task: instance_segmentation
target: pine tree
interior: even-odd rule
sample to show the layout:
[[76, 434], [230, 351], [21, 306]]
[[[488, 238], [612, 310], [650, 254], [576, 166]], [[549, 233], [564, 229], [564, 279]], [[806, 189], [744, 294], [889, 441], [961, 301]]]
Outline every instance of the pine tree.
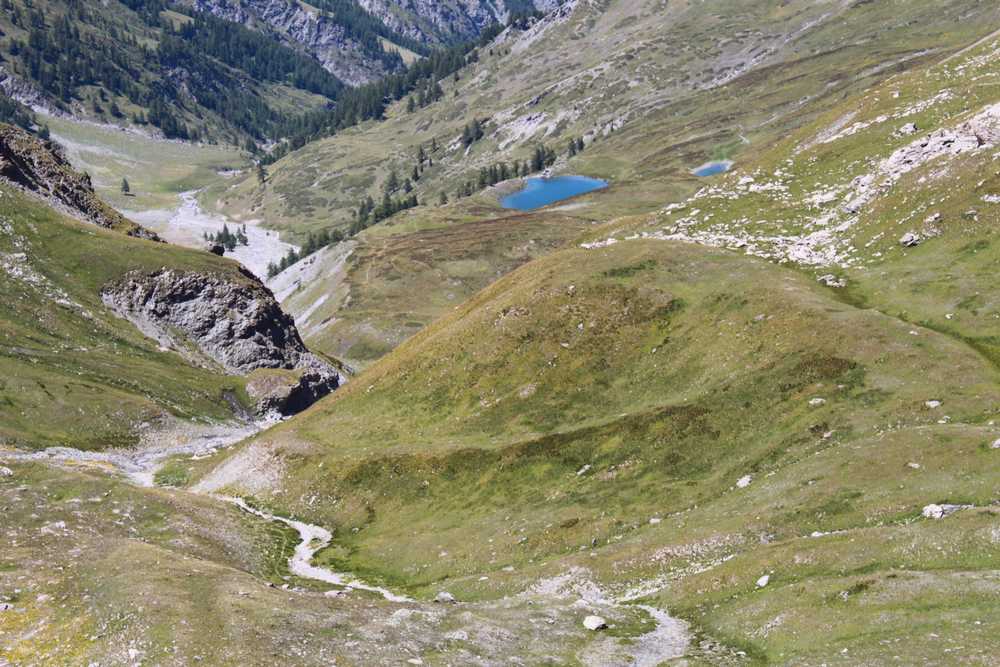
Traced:
[[131, 192], [129, 183], [127, 179], [123, 177], [120, 187], [122, 195], [129, 195]]
[[439, 205], [442, 206], [447, 205], [449, 200], [447, 194], [443, 190], [440, 194], [439, 199]]

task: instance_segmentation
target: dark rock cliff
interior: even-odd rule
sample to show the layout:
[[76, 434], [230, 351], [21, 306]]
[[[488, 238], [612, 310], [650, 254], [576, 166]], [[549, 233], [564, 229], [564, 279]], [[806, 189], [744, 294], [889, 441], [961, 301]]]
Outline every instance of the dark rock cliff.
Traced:
[[346, 379], [341, 370], [307, 350], [290, 316], [283, 312], [271, 292], [250, 273], [244, 271], [238, 280], [231, 276], [181, 271], [165, 268], [154, 272], [132, 272], [103, 288], [102, 298], [106, 306], [165, 348], [176, 351], [193, 364], [251, 378], [248, 389], [257, 402], [259, 414], [293, 414], [338, 388]]

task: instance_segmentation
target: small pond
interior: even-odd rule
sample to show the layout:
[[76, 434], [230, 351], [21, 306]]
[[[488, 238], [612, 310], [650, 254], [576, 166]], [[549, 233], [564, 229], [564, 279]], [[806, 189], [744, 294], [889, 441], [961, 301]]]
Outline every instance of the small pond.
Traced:
[[608, 187], [608, 183], [603, 180], [579, 176], [561, 176], [550, 178], [528, 178], [525, 185], [520, 191], [502, 198], [500, 203], [504, 208], [531, 211], [572, 197]]
[[705, 164], [693, 170], [692, 172], [695, 176], [702, 177], [706, 177], [716, 175], [728, 171], [733, 165], [733, 161], [713, 161]]

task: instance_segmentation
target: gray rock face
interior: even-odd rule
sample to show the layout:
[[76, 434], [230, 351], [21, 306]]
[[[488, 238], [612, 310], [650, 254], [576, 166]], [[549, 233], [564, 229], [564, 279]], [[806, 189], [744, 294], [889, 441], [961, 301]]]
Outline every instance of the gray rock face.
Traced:
[[[46, 96], [34, 85], [8, 72], [6, 68], [0, 65], [0, 89], [11, 98], [29, 107], [43, 108], [51, 112]], [[56, 115], [66, 115], [57, 112]]]
[[253, 378], [247, 388], [257, 401], [259, 414], [294, 414], [334, 390], [346, 379], [339, 370], [307, 350], [291, 317], [284, 313], [270, 291], [251, 274], [243, 272], [242, 280], [211, 274], [164, 269], [152, 273], [132, 272], [101, 290], [105, 305], [164, 347], [175, 351], [193, 364], [238, 375], [248, 375], [260, 369], [294, 372]]
[[342, 81], [351, 85], [362, 85], [386, 74], [384, 64], [367, 54], [363, 45], [351, 37], [345, 27], [336, 21], [335, 17], [292, 0], [194, 0], [191, 3], [194, 9], [253, 29], [272, 33], [287, 45], [310, 54], [320, 62], [322, 66]]
[[529, 4], [542, 11], [550, 11], [560, 4], [559, 0], [535, 0], [531, 3], [503, 0], [358, 0], [361, 6], [397, 33], [427, 43], [437, 43], [456, 40], [464, 40], [478, 36], [487, 26], [498, 21], [506, 22], [512, 12]]

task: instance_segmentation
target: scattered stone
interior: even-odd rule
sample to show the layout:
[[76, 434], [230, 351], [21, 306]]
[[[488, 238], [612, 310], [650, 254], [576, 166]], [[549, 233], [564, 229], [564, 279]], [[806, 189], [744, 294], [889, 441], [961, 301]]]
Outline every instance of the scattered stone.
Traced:
[[1000, 439], [997, 439], [992, 443], [991, 448], [992, 449], [1000, 449]]
[[973, 507], [969, 505], [943, 504], [931, 504], [926, 506], [922, 510], [922, 516], [931, 519], [942, 519], [960, 510]]
[[604, 629], [608, 627], [604, 618], [594, 615], [589, 615], [584, 619], [583, 624], [585, 628], [592, 631], [596, 631]]
[[407, 660], [408, 665], [409, 664], [416, 665], [422, 665], [424, 664], [422, 660], [418, 658], [412, 658]]
[[457, 601], [454, 596], [448, 592], [444, 591], [440, 591], [435, 597], [434, 601], [438, 603], [449, 604], [453, 604]]
[[914, 232], [908, 232], [899, 239], [900, 246], [901, 244], [904, 247], [916, 247], [922, 242], [922, 238]]
[[737, 488], [747, 488], [751, 484], [752, 480], [752, 475], [745, 475], [737, 480], [736, 484]]
[[823, 405], [826, 403], [826, 399], [818, 397], [809, 400], [809, 405], [813, 407], [818, 407]]
[[590, 470], [592, 466], [590, 464], [586, 464], [578, 470], [576, 474], [577, 476], [581, 476], [583, 475]]
[[825, 274], [825, 275], [818, 277], [818, 281], [829, 287], [838, 288], [846, 287], [847, 283], [846, 279], [840, 278], [833, 274]]
[[902, 136], [908, 136], [914, 134], [919, 130], [916, 124], [911, 122], [904, 125], [896, 132]]
[[764, 575], [756, 581], [756, 587], [761, 588], [766, 587], [769, 583], [770, 577], [769, 575]]
[[0, 612], [4, 612], [9, 611], [13, 609], [13, 605], [9, 603], [0, 603]]
[[922, 517], [933, 519], [941, 519], [944, 515], [944, 509], [942, 506], [935, 504], [931, 504], [924, 507], [922, 511]]
[[941, 401], [937, 400], [929, 400], [925, 402], [925, 406], [930, 409], [934, 409], [938, 408], [942, 405]]
[[915, 470], [919, 470], [922, 466], [918, 463], [914, 462], [910, 462], [906, 465], [910, 468]]
[[659, 517], [653, 517], [649, 519], [649, 524], [652, 525], [656, 525], [661, 523], [662, 519]]
[[12, 477], [15, 473], [9, 468], [0, 466], [0, 477]]

